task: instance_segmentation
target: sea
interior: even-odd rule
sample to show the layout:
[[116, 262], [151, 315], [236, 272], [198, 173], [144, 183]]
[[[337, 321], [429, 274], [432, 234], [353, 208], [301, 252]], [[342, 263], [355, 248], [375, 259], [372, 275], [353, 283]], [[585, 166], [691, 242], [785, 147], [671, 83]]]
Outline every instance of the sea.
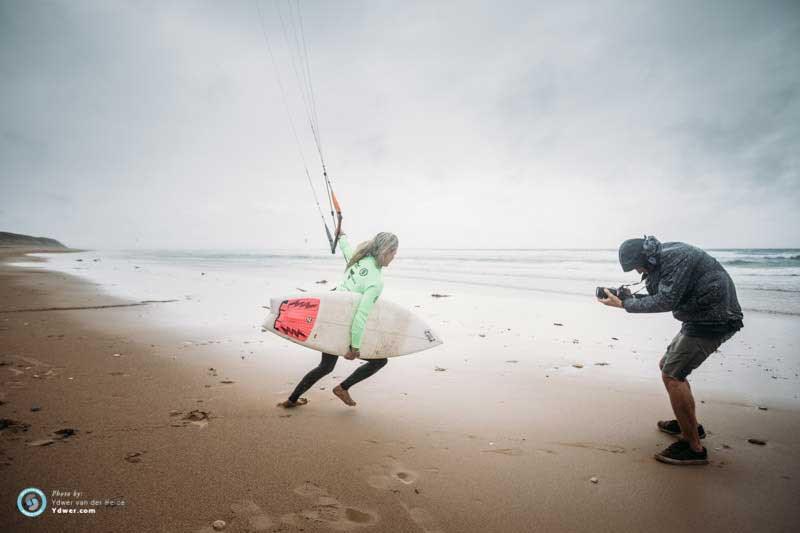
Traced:
[[[614, 249], [401, 249], [392, 265], [385, 272], [385, 279], [417, 280], [469, 286], [581, 296], [592, 295], [597, 286], [615, 287], [640, 281], [636, 273], [622, 273]], [[134, 298], [160, 297], [164, 294], [128, 294], [119, 279], [124, 271], [145, 270], [152, 273], [225, 273], [232, 276], [253, 277], [290, 276], [293, 271], [314, 273], [334, 284], [343, 273], [343, 256], [312, 250], [105, 250], [101, 252], [49, 255], [51, 267], [87, 276], [107, 287], [111, 293]], [[749, 248], [708, 250], [728, 271], [735, 283], [740, 304], [745, 312], [800, 315], [800, 249], [770, 249]]]

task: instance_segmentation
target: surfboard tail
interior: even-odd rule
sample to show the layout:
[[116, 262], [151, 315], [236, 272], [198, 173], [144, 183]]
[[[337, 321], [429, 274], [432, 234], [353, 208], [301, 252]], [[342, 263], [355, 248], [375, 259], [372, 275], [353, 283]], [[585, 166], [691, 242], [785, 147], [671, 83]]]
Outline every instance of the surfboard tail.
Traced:
[[316, 321], [320, 306], [320, 302], [319, 298], [296, 298], [281, 301], [275, 313], [274, 320], [271, 326], [266, 324], [269, 328], [282, 335], [303, 342], [307, 340], [313, 329]]

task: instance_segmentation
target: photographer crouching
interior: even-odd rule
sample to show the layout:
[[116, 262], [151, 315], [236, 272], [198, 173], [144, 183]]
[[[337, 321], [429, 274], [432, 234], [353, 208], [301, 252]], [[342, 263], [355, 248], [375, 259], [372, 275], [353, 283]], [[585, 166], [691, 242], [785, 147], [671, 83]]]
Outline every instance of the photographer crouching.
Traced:
[[669, 345], [659, 364], [676, 420], [658, 421], [657, 427], [662, 431], [677, 436], [679, 440], [656, 455], [656, 459], [662, 462], [679, 465], [708, 464], [707, 451], [700, 441], [705, 435], [704, 427], [698, 424], [695, 414], [695, 404], [687, 376], [743, 326], [743, 314], [737, 298], [735, 286], [727, 271], [712, 257], [703, 250], [681, 242], [660, 243], [653, 235], [642, 239], [630, 239], [623, 242], [619, 249], [619, 260], [624, 273], [636, 269], [645, 279], [648, 295], [633, 294], [623, 286], [618, 289], [598, 288], [596, 296], [600, 302], [607, 306], [623, 308], [630, 313], [650, 313], [671, 311], [676, 319], [683, 323], [680, 331]]

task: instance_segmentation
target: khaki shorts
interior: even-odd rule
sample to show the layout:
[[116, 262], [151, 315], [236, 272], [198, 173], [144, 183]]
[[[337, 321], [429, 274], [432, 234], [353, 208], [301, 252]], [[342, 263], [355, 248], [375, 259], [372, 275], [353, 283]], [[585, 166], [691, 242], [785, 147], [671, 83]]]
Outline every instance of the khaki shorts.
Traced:
[[680, 381], [685, 381], [688, 375], [701, 364], [726, 341], [732, 337], [735, 331], [721, 336], [709, 338], [703, 337], [693, 337], [678, 333], [669, 345], [659, 364], [663, 374], [671, 377]]

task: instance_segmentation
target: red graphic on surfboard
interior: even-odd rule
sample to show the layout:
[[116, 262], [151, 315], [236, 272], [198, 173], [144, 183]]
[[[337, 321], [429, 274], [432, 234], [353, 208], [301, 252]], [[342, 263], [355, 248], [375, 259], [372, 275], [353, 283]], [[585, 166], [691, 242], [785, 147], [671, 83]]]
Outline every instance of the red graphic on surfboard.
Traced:
[[319, 311], [320, 301], [318, 298], [297, 298], [283, 301], [280, 306], [274, 325], [275, 330], [280, 332], [290, 337], [303, 341], [307, 339], [314, 326]]

